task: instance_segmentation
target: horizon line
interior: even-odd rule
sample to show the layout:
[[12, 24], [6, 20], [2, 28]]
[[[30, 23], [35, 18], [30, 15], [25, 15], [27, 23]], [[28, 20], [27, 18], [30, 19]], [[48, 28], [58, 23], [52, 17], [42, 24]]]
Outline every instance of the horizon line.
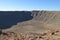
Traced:
[[43, 10], [0, 10], [1, 11], [60, 11], [60, 10], [47, 10], [41, 9]]

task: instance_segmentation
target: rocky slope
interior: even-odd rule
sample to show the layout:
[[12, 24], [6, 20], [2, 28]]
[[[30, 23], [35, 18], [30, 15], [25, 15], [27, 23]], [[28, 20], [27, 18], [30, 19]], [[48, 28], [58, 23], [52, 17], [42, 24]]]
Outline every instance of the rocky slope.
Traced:
[[[0, 12], [0, 29], [2, 29], [2, 33], [0, 30], [0, 40], [60, 40], [60, 11], [45, 11], [41, 10], [43, 11], [3, 11], [5, 12], [1, 11]], [[47, 31], [47, 32], [46, 33], [46, 31]]]
[[[18, 11], [18, 12], [13, 12], [11, 14], [9, 12], [7, 14], [2, 14], [2, 15], [7, 15], [8, 14], [8, 15], [10, 15], [10, 16], [7, 16], [9, 18], [9, 20], [12, 23], [14, 22], [15, 23], [16, 22], [16, 24], [12, 24], [11, 27], [7, 29], [4, 29], [4, 31], [15, 31], [15, 32], [23, 32], [24, 34], [25, 32], [38, 32], [38, 33], [43, 32], [47, 30], [60, 29], [60, 11], [43, 11], [43, 10], [42, 11], [22, 11], [22, 12], [20, 12]], [[11, 21], [9, 17], [11, 17], [11, 18], [13, 17], [13, 19], [12, 20]], [[17, 20], [15, 20], [15, 19], [19, 19], [19, 21], [18, 22], [16, 22]], [[21, 22], [21, 19], [24, 20]], [[28, 21], [27, 19], [29, 19]], [[11, 17], [11, 16], [13, 16]], [[14, 19], [14, 18], [16, 18]], [[12, 21], [12, 20], [14, 20]], [[22, 14], [23, 13], [23, 14]], [[8, 21], [8, 20], [7, 21]], [[9, 23], [9, 22], [8, 22]]]

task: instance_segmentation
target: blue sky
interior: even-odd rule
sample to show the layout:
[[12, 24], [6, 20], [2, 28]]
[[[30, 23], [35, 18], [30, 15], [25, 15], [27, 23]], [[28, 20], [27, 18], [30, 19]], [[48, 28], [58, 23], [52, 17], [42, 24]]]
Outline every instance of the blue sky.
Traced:
[[0, 0], [0, 10], [5, 10], [3, 11], [8, 10], [60, 10], [60, 0]]

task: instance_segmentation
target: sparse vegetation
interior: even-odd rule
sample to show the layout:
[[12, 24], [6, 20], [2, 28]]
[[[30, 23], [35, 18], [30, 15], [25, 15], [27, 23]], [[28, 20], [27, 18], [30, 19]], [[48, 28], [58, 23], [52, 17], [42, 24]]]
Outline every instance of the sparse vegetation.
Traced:
[[[52, 31], [48, 31], [43, 33], [33, 33], [31, 32], [27, 33], [23, 34], [25, 33], [20, 33], [8, 32], [3, 32], [0, 37], [1, 39], [0, 40], [56, 40], [60, 39], [60, 35], [59, 37], [60, 33], [60, 30], [50, 30]], [[5, 34], [4, 35], [4, 33], [5, 33]]]

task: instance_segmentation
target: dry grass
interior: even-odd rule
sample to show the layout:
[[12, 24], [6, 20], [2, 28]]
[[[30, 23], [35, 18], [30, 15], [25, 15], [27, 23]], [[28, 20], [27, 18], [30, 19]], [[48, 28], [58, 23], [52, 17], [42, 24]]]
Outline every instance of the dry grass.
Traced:
[[25, 33], [21, 33], [9, 32], [10, 31], [6, 32], [1, 32], [0, 36], [0, 40], [59, 40], [60, 38], [60, 30], [50, 30], [52, 31], [48, 30], [50, 31], [45, 32], [41, 34], [42, 33], [35, 33], [31, 32], [27, 33], [23, 34]]

